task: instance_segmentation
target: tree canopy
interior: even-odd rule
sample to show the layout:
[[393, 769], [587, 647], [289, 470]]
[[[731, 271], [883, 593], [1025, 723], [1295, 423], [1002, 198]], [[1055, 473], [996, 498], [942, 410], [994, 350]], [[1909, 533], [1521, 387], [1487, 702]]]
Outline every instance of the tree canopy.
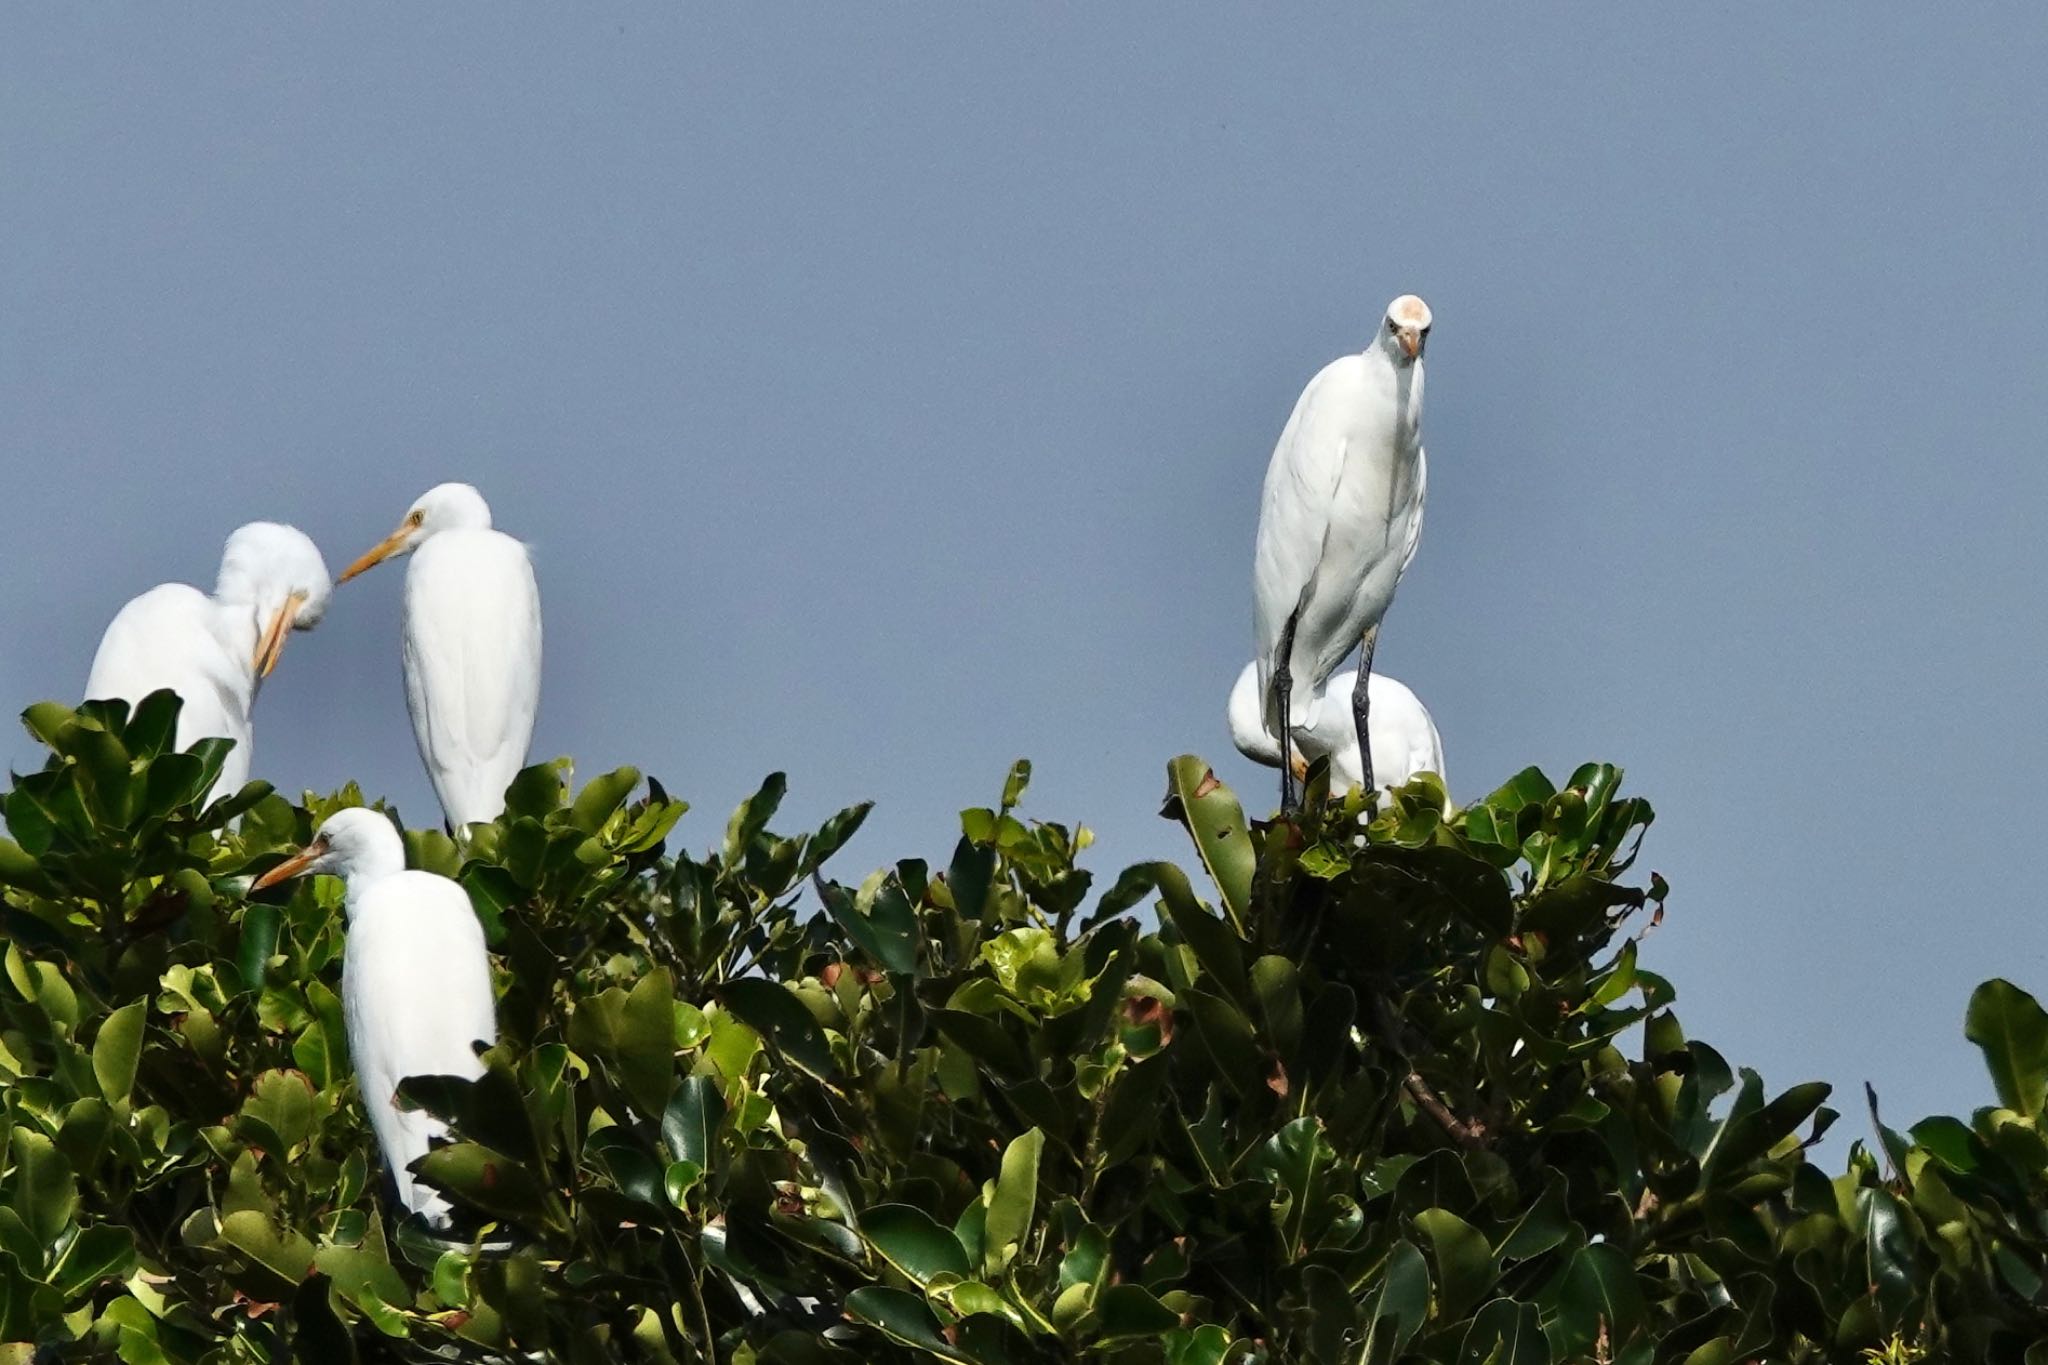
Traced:
[[332, 880], [246, 890], [357, 790], [293, 804], [260, 783], [206, 806], [225, 741], [171, 748], [177, 700], [165, 692], [138, 705], [33, 706], [24, 719], [51, 756], [4, 797], [4, 984], [0, 984], [0, 1356], [152, 1362], [401, 1360], [1126, 1362], [1130, 1365], [1824, 1361], [2048, 1361], [2048, 1014], [2017, 985], [1987, 982], [1966, 1013], [1996, 1101], [1972, 1115], [1887, 1127], [1872, 1095], [1848, 1105], [1868, 1135], [1831, 1174], [1808, 1151], [1837, 1116], [1821, 1083], [1775, 1090], [1681, 1028], [1671, 985], [1648, 967], [1668, 888], [1634, 869], [1653, 812], [1610, 765], [1586, 764], [1559, 786], [1531, 768], [1461, 810], [1426, 775], [1377, 803], [1331, 795], [1319, 764], [1299, 818], [1255, 823], [1199, 758], [1170, 762], [1163, 814], [1188, 832], [1190, 864], [1140, 863], [1101, 888], [1079, 863], [1090, 832], [1022, 814], [1031, 768], [1020, 761], [941, 864], [907, 857], [858, 878], [841, 870], [865, 804], [799, 834], [774, 831], [785, 779], [772, 774], [702, 852], [672, 848], [684, 804], [629, 768], [572, 787], [563, 762], [526, 769], [494, 825], [406, 831], [409, 860], [466, 888], [494, 952], [501, 1036], [479, 1081], [419, 1076], [401, 1090], [454, 1129], [416, 1168], [467, 1215], [449, 1235], [394, 1217], [350, 1067], [338, 993], [347, 935]]

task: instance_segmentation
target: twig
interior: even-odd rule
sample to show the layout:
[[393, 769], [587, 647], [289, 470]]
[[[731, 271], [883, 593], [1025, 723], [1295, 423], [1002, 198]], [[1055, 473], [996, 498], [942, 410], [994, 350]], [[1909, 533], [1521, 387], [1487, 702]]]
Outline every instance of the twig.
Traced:
[[1404, 1086], [1411, 1097], [1455, 1142], [1469, 1150], [1484, 1150], [1487, 1146], [1487, 1130], [1483, 1121], [1475, 1120], [1469, 1122], [1459, 1119], [1417, 1072], [1411, 1071], [1405, 1079]]

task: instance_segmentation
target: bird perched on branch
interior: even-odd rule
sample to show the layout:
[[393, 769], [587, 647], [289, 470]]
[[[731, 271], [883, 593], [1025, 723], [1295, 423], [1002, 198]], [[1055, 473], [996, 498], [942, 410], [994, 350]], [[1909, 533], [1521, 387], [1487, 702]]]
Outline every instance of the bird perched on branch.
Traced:
[[84, 699], [122, 699], [132, 706], [152, 692], [170, 688], [182, 699], [174, 744], [181, 750], [205, 737], [233, 740], [208, 801], [239, 791], [251, 773], [252, 709], [262, 681], [275, 668], [291, 631], [314, 629], [327, 609], [332, 586], [326, 565], [313, 541], [295, 528], [269, 521], [242, 525], [227, 538], [213, 595], [185, 584], [163, 584], [127, 602], [106, 628], [91, 665]]
[[495, 818], [503, 811], [507, 786], [525, 764], [538, 706], [542, 639], [538, 589], [526, 546], [494, 528], [489, 507], [474, 486], [447, 482], [428, 491], [411, 507], [397, 529], [354, 562], [340, 576], [343, 583], [388, 558], [411, 553], [404, 592], [402, 656], [407, 703], [418, 747], [452, 830]]
[[[1421, 437], [1425, 350], [1431, 324], [1430, 310], [1419, 297], [1404, 294], [1390, 304], [1372, 342], [1360, 353], [1341, 357], [1323, 368], [1305, 387], [1274, 449], [1265, 480], [1256, 540], [1254, 573], [1256, 664], [1266, 730], [1277, 736], [1312, 731], [1321, 724], [1328, 679], [1356, 645], [1361, 667], [1351, 696], [1352, 726], [1365, 761], [1364, 786], [1375, 786], [1368, 726], [1371, 664], [1378, 628], [1418, 543], [1426, 486], [1426, 463]], [[1294, 778], [1289, 765], [1282, 765], [1282, 807], [1292, 809]]]
[[[1400, 787], [1422, 771], [1445, 778], [1443, 749], [1439, 732], [1426, 708], [1406, 685], [1384, 674], [1372, 674], [1368, 681], [1371, 699], [1370, 732], [1371, 770], [1379, 790]], [[1365, 786], [1366, 774], [1349, 709], [1326, 705], [1319, 709], [1317, 725], [1307, 729], [1298, 728], [1289, 761], [1296, 781], [1304, 780], [1308, 760], [1328, 756], [1333, 793]], [[1255, 663], [1246, 665], [1229, 695], [1228, 717], [1234, 745], [1249, 759], [1274, 768], [1281, 765], [1281, 746], [1264, 725]], [[1333, 674], [1327, 691], [1343, 697], [1357, 685], [1354, 671]]]
[[390, 819], [373, 809], [347, 808], [330, 814], [306, 848], [256, 879], [252, 892], [301, 874], [328, 873], [345, 879], [347, 926], [343, 967], [343, 1005], [350, 1052], [365, 1110], [402, 1204], [445, 1228], [452, 1208], [440, 1194], [416, 1181], [410, 1168], [448, 1129], [424, 1110], [399, 1108], [396, 1087], [405, 1076], [450, 1075], [473, 1079], [484, 1072], [472, 1044], [495, 1044], [497, 1029], [488, 955], [480, 923], [462, 886], [440, 875], [406, 868], [403, 841]]

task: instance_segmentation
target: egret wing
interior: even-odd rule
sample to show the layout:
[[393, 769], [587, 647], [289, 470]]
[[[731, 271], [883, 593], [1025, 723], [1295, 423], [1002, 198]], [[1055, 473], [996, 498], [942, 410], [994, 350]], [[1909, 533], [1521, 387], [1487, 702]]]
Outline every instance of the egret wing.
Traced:
[[494, 818], [502, 811], [505, 788], [525, 762], [538, 704], [541, 650], [539, 592], [523, 545], [496, 531], [438, 535], [421, 548], [408, 574], [403, 647], [409, 706], [421, 754], [449, 819], [457, 826]]

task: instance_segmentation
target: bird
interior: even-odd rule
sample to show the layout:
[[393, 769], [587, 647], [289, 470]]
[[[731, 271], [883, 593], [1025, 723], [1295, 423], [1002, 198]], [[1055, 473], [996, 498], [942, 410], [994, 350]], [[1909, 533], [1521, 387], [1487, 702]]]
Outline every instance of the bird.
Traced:
[[123, 700], [133, 707], [152, 692], [169, 688], [182, 699], [174, 742], [181, 751], [203, 738], [218, 737], [234, 741], [207, 798], [209, 803], [241, 789], [251, 770], [252, 709], [262, 681], [275, 669], [291, 630], [312, 630], [323, 618], [333, 589], [328, 569], [315, 543], [291, 525], [261, 521], [240, 526], [227, 538], [213, 594], [179, 582], [160, 585], [126, 602], [106, 628], [90, 666], [85, 700]]
[[[1372, 773], [1381, 791], [1403, 786], [1419, 772], [1432, 772], [1441, 780], [1446, 778], [1441, 737], [1430, 715], [1409, 687], [1388, 675], [1376, 673], [1369, 676]], [[1290, 765], [1298, 782], [1305, 777], [1308, 759], [1328, 756], [1333, 791], [1365, 786], [1365, 769], [1348, 712], [1327, 705], [1319, 710], [1318, 724], [1305, 732], [1298, 728]], [[1280, 743], [1263, 724], [1256, 663], [1246, 664], [1228, 697], [1228, 718], [1234, 745], [1249, 759], [1273, 767], [1280, 766]], [[1356, 686], [1356, 672], [1348, 670], [1331, 676], [1326, 690], [1341, 695]]]
[[[1350, 699], [1354, 732], [1366, 760], [1363, 785], [1374, 786], [1368, 728], [1371, 664], [1379, 626], [1419, 542], [1426, 486], [1426, 460], [1421, 437], [1425, 349], [1433, 317], [1423, 299], [1408, 293], [1391, 302], [1372, 342], [1361, 352], [1340, 357], [1319, 370], [1302, 392], [1275, 446], [1264, 481], [1254, 555], [1255, 656], [1267, 730], [1278, 736], [1319, 727], [1329, 677], [1356, 645], [1361, 667]], [[1281, 765], [1282, 808], [1293, 808], [1292, 765]]]
[[403, 841], [392, 821], [378, 810], [354, 806], [329, 814], [308, 845], [254, 880], [252, 892], [303, 874], [329, 873], [345, 880], [346, 933], [343, 948], [343, 1008], [350, 1053], [365, 1111], [402, 1205], [441, 1229], [448, 1225], [453, 1208], [439, 1193], [417, 1182], [409, 1167], [447, 1134], [446, 1125], [423, 1110], [399, 1108], [395, 1089], [405, 1076], [450, 1075], [474, 1080], [485, 1071], [472, 1044], [495, 1045], [498, 1029], [489, 958], [482, 930], [467, 894], [458, 883], [437, 874], [406, 868]]
[[538, 705], [541, 674], [542, 629], [538, 588], [526, 545], [493, 527], [490, 509], [481, 494], [467, 483], [444, 483], [429, 490], [412, 505], [397, 529], [346, 568], [338, 581], [344, 583], [388, 558], [410, 553], [403, 604], [402, 659], [407, 704], [418, 748], [452, 832], [495, 819], [504, 811], [506, 787], [525, 765]]

